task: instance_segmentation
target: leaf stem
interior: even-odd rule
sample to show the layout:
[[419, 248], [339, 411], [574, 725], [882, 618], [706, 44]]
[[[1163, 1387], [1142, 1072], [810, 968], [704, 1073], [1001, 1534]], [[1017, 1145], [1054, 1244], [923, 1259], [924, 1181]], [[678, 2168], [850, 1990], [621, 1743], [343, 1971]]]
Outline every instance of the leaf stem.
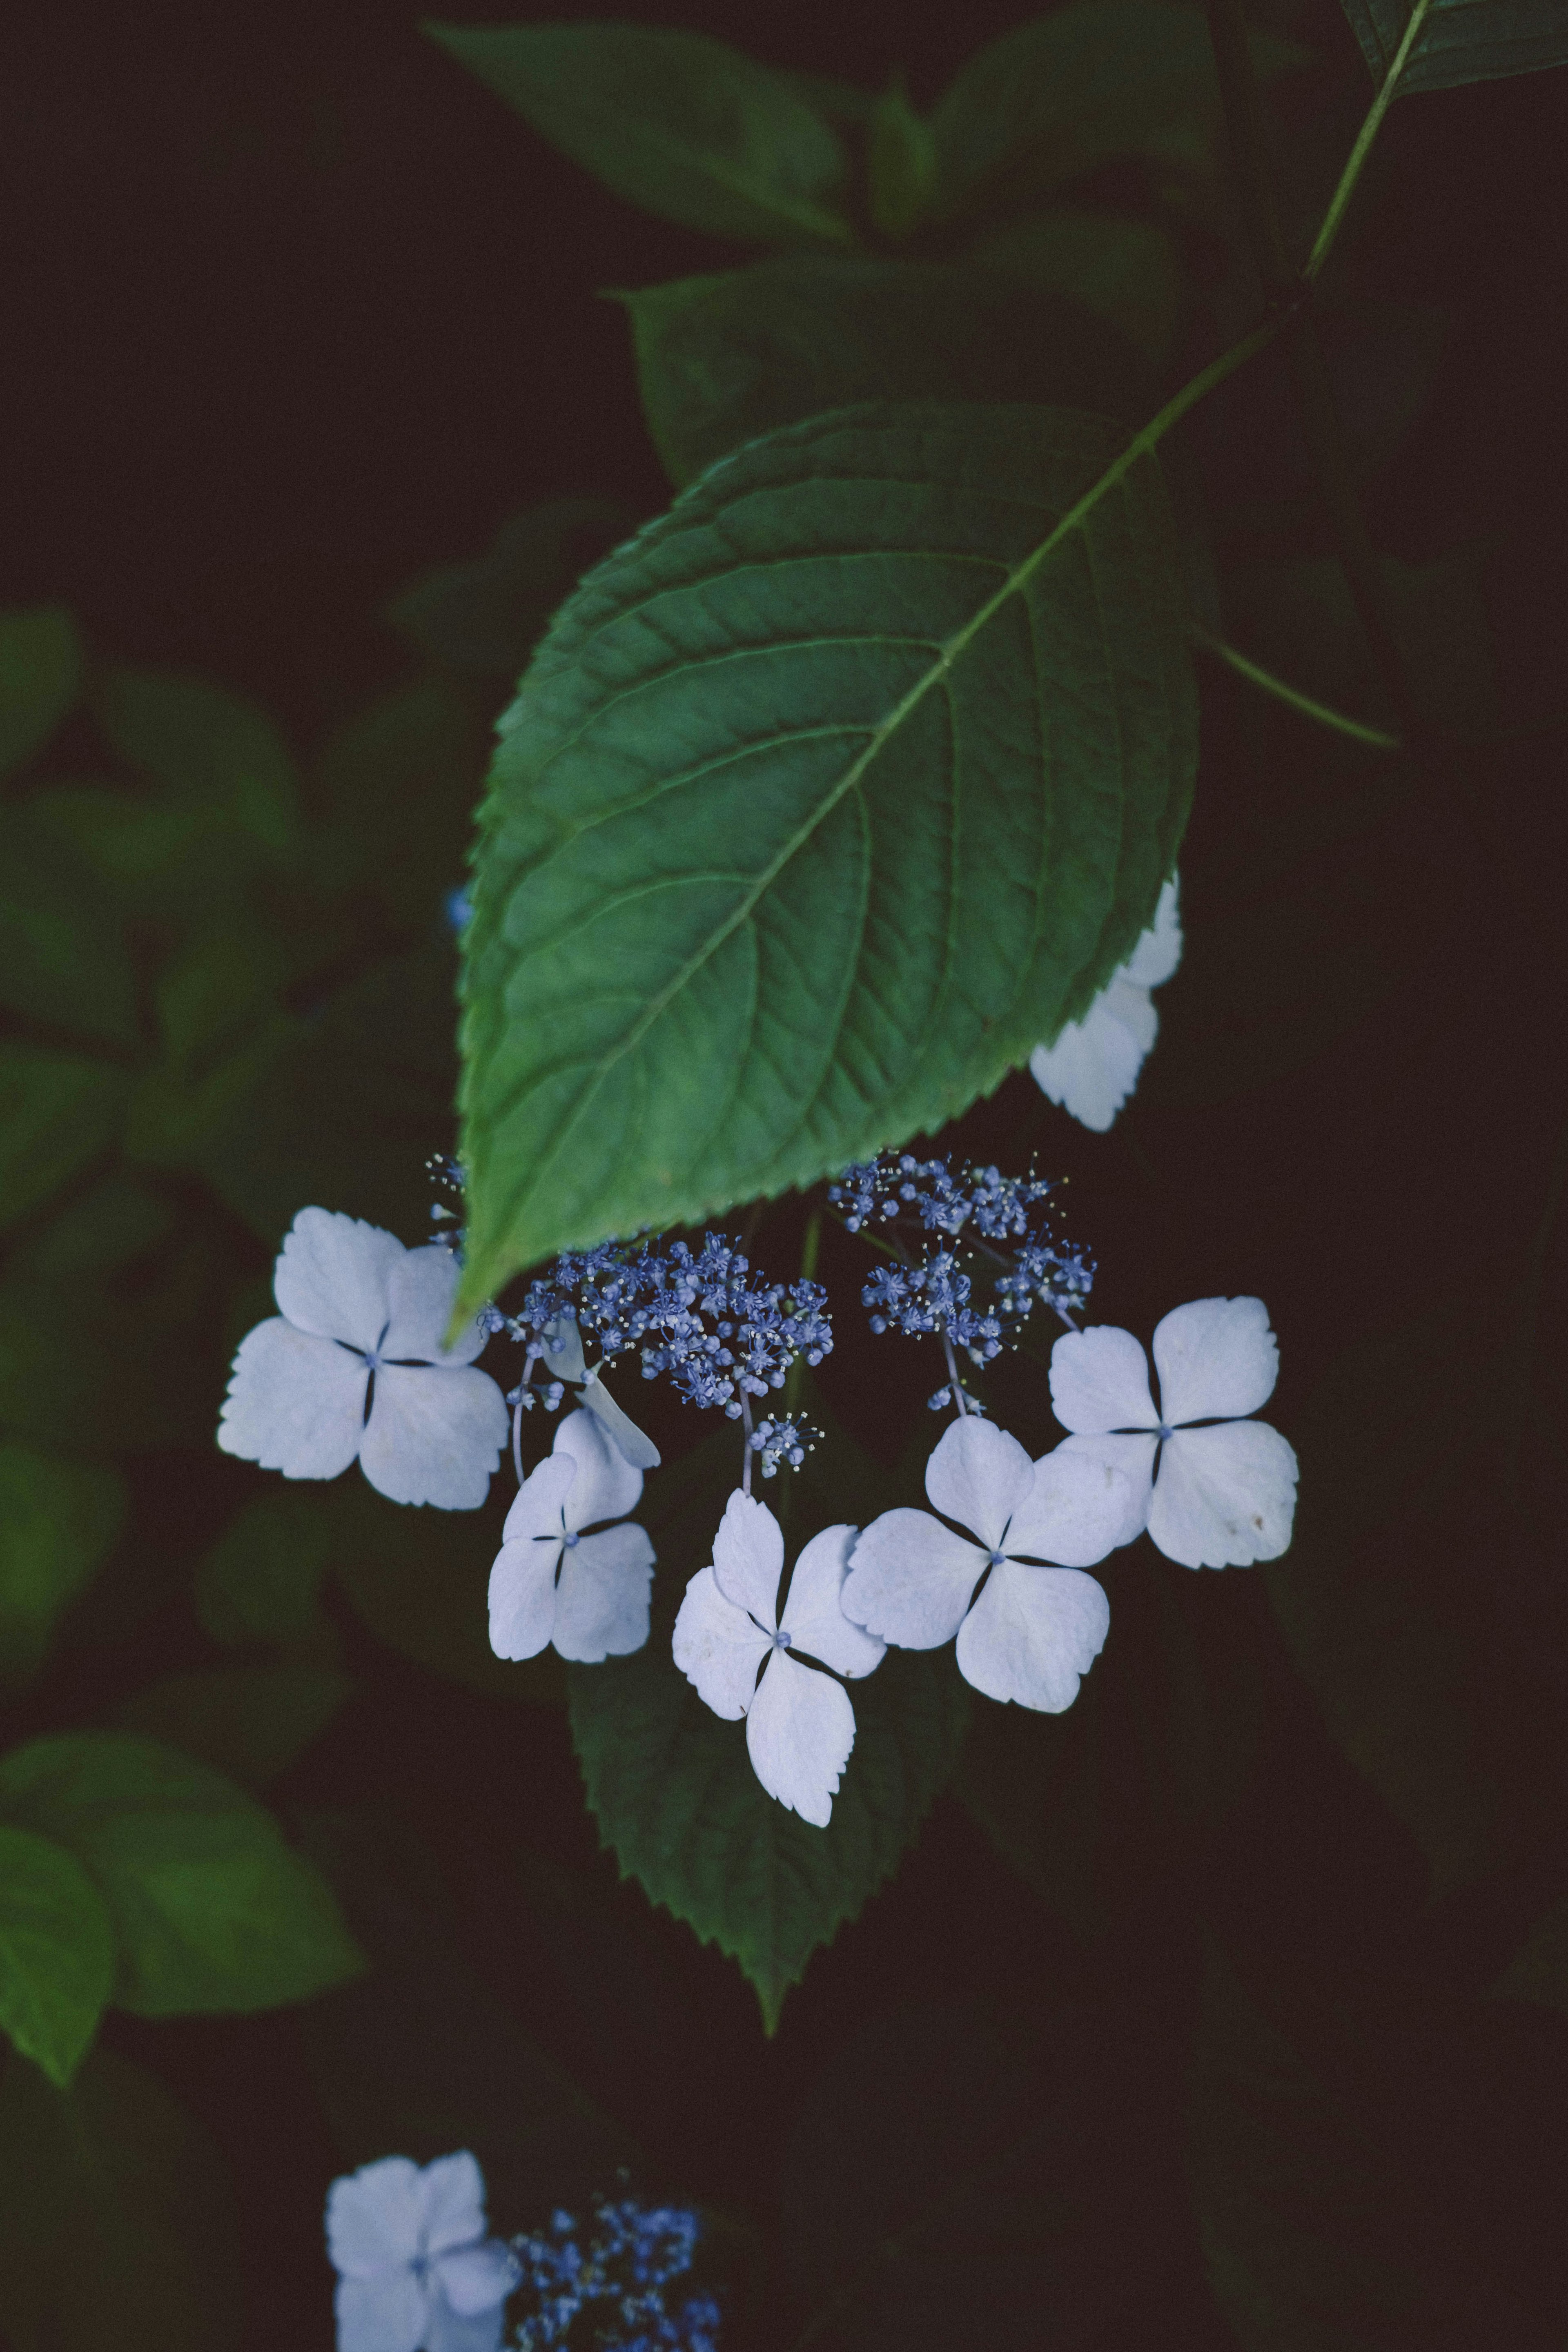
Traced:
[[1380, 563], [1362, 513], [1349, 451], [1310, 304], [1311, 284], [1291, 265], [1279, 223], [1268, 156], [1268, 137], [1260, 89], [1253, 69], [1241, 0], [1207, 0], [1207, 14], [1233, 159], [1249, 236], [1269, 312], [1292, 320], [1287, 348], [1298, 412], [1318, 488], [1331, 524], [1350, 593], [1377, 670], [1405, 740], [1412, 743], [1426, 734], [1412, 702]]
[[1409, 21], [1385, 76], [1361, 128], [1330, 203], [1302, 274], [1310, 284], [1316, 280], [1338, 236], [1350, 200], [1429, 8], [1432, 0], [1415, 0]]
[[1376, 749], [1396, 751], [1404, 748], [1400, 738], [1348, 716], [1316, 699], [1272, 673], [1194, 620], [1189, 626], [1192, 641], [1263, 691], [1320, 724]]

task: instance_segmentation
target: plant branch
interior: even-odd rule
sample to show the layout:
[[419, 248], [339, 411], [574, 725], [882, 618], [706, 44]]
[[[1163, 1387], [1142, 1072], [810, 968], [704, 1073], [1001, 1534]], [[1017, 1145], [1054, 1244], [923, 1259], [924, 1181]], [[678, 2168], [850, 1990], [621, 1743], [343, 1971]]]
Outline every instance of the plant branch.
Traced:
[[1231, 149], [1249, 236], [1270, 316], [1291, 319], [1287, 346], [1298, 410], [1316, 482], [1331, 521], [1352, 601], [1380, 678], [1406, 741], [1414, 742], [1425, 732], [1411, 698], [1380, 565], [1361, 510], [1347, 445], [1310, 305], [1310, 283], [1290, 264], [1279, 218], [1268, 152], [1268, 127], [1251, 58], [1241, 0], [1207, 0], [1207, 13]]
[[1336, 240], [1351, 199], [1382, 121], [1427, 14], [1432, 0], [1416, 0], [1397, 49], [1355, 141], [1302, 272], [1309, 283], [1316, 280]]
[[1195, 621], [1189, 625], [1192, 641], [1260, 689], [1317, 723], [1374, 748], [1396, 751], [1404, 748], [1400, 738], [1342, 713], [1280, 678]]

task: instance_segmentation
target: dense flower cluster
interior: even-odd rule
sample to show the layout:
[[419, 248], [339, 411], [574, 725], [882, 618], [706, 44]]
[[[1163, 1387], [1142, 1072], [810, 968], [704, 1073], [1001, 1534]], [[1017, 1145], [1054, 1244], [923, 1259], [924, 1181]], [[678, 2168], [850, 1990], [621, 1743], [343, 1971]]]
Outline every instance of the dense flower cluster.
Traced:
[[630, 1251], [614, 1244], [562, 1255], [532, 1286], [515, 1317], [493, 1315], [489, 1328], [509, 1332], [552, 1369], [552, 1359], [570, 1344], [563, 1333], [569, 1321], [595, 1342], [602, 1362], [636, 1348], [646, 1379], [668, 1374], [686, 1401], [741, 1418], [745, 1397], [762, 1397], [783, 1387], [789, 1366], [797, 1355], [815, 1367], [834, 1344], [825, 1289], [804, 1278], [791, 1286], [762, 1280], [740, 1249], [724, 1236], [710, 1234], [698, 1252], [683, 1242]]
[[1058, 1188], [1052, 1180], [1004, 1177], [995, 1166], [967, 1168], [955, 1177], [948, 1160], [937, 1158], [923, 1162], [906, 1152], [882, 1154], [869, 1162], [853, 1164], [828, 1190], [828, 1199], [840, 1209], [847, 1229], [854, 1233], [868, 1224], [889, 1222], [904, 1215], [916, 1216], [923, 1228], [955, 1238], [971, 1226], [987, 1241], [1005, 1242], [1030, 1234], [1035, 1209]]
[[759, 1457], [759, 1467], [763, 1477], [773, 1477], [782, 1463], [794, 1469], [802, 1466], [805, 1453], [814, 1449], [819, 1433], [803, 1417], [794, 1414], [762, 1420], [747, 1439], [748, 1449]]
[[[604, 2352], [717, 2352], [718, 2306], [709, 2294], [690, 2295], [671, 2311], [664, 2290], [689, 2270], [700, 2229], [696, 2215], [684, 2208], [646, 2207], [626, 2197], [615, 2202], [598, 2201], [586, 2249], [579, 2242], [580, 2224], [571, 2213], [556, 2211], [547, 2230], [511, 2242], [525, 2293], [532, 2296], [536, 2307], [523, 2318], [513, 2339], [519, 2352], [542, 2352], [574, 2342], [602, 2347]], [[573, 2336], [574, 2323], [586, 2311], [587, 2327]]]
[[921, 1263], [907, 1267], [880, 1267], [862, 1287], [862, 1302], [868, 1310], [871, 1331], [880, 1334], [891, 1328], [909, 1337], [943, 1334], [966, 1349], [975, 1363], [989, 1361], [1000, 1351], [1002, 1328], [998, 1316], [971, 1305], [972, 1278], [959, 1270], [952, 1252], [937, 1249]]

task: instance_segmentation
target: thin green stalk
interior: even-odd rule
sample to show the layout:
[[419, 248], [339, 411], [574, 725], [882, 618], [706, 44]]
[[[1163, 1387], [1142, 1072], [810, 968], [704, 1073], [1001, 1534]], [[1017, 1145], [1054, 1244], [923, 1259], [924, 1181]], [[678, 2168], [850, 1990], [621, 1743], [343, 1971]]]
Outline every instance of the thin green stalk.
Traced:
[[1376, 749], [1397, 751], [1403, 748], [1401, 738], [1345, 715], [1281, 679], [1195, 621], [1189, 626], [1193, 642], [1220, 660], [1261, 690], [1321, 725]]
[[1332, 196], [1302, 273], [1310, 284], [1316, 280], [1338, 236], [1351, 198], [1429, 8], [1432, 0], [1416, 0], [1398, 48], [1360, 131]]

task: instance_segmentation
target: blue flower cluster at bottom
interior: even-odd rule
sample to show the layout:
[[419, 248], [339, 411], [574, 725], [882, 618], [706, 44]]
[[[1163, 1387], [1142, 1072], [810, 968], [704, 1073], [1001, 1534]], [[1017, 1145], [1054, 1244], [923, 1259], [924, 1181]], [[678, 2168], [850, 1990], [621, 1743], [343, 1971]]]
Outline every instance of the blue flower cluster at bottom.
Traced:
[[[719, 2307], [708, 2294], [688, 2295], [674, 2311], [668, 2306], [664, 2289], [689, 2271], [700, 2228], [696, 2215], [685, 2208], [645, 2207], [632, 2198], [596, 2202], [592, 2229], [584, 2232], [573, 2214], [557, 2210], [547, 2230], [510, 2242], [521, 2270], [520, 2293], [536, 2298], [535, 2311], [523, 2317], [512, 2340], [520, 2352], [551, 2352], [551, 2347], [593, 2344], [603, 2352], [718, 2352]], [[574, 2325], [584, 2311], [589, 2315], [584, 2328], [574, 2335]]]

